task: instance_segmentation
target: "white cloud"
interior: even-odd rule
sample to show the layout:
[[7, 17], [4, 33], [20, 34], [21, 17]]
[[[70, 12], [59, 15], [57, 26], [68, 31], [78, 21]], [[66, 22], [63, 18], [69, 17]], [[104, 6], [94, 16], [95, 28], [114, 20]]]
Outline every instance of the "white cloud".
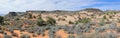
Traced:
[[[10, 11], [20, 11], [18, 12], [29, 10], [76, 10], [80, 9], [85, 6], [88, 6], [96, 4], [104, 4], [107, 2], [99, 2], [95, 0], [0, 0], [0, 14], [5, 14], [9, 12]], [[106, 6], [102, 6], [104, 7], [100, 7], [103, 8], [108, 7]], [[98, 8], [97, 6], [96, 8]], [[113, 3], [112, 2], [112, 4], [113, 4]]]
[[92, 5], [90, 3], [94, 2], [94, 0], [0, 0], [0, 9], [1, 7], [0, 12], [2, 12], [4, 14], [10, 11], [20, 11], [33, 10], [55, 10], [59, 9], [64, 10], [73, 10], [69, 8], [71, 8], [83, 6]]

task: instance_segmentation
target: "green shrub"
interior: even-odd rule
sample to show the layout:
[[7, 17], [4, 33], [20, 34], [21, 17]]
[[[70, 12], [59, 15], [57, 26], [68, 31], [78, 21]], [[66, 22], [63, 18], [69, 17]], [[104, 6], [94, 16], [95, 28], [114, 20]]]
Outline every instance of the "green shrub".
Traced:
[[112, 16], [109, 16], [109, 18], [112, 18]]
[[2, 23], [4, 19], [1, 15], [0, 18], [0, 23]]
[[30, 36], [26, 34], [22, 34], [24, 35], [20, 36], [20, 38], [30, 38]]
[[107, 17], [105, 16], [103, 16], [103, 19], [107, 19]]
[[92, 20], [89, 18], [81, 18], [83, 19], [78, 19], [80, 20], [76, 21], [76, 24], [81, 23], [85, 24], [90, 22]]
[[74, 22], [70, 21], [69, 20], [69, 24], [74, 24]]
[[30, 15], [29, 13], [29, 18], [33, 18], [31, 13]]
[[37, 25], [40, 26], [44, 26], [46, 24], [44, 20], [40, 17], [37, 22]]
[[47, 24], [54, 25], [56, 24], [56, 20], [50, 17], [46, 17], [49, 18], [47, 20]]

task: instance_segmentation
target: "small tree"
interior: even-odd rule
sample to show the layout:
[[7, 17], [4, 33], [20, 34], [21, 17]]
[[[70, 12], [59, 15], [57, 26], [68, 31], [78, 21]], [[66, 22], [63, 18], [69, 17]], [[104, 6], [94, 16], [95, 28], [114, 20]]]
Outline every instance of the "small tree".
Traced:
[[48, 18], [47, 23], [47, 24], [54, 25], [56, 24], [56, 20], [50, 17], [46, 17]]

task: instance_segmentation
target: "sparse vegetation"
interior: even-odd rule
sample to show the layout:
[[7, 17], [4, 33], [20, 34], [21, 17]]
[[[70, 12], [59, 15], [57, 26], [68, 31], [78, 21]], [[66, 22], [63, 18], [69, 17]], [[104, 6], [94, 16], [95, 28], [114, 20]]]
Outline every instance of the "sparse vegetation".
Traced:
[[[119, 37], [120, 29], [119, 27], [120, 21], [119, 19], [120, 15], [119, 16], [120, 13], [112, 12], [106, 13], [108, 12], [102, 13], [105, 12], [98, 9], [89, 8], [91, 9], [89, 9], [78, 11], [73, 12], [75, 11], [70, 12], [72, 11], [59, 11], [61, 10], [57, 11], [35, 11], [35, 14], [34, 11], [30, 11], [30, 14], [29, 11], [24, 13], [20, 13], [20, 14], [16, 12], [10, 12], [8, 15], [4, 16], [0, 16], [0, 34], [3, 35], [3, 38], [12, 38], [14, 37], [19, 38], [17, 37], [22, 38], [38, 38], [42, 36], [43, 38], [47, 36], [49, 36], [49, 38], [63, 38], [65, 37], [68, 38], [117, 38]], [[60, 35], [59, 33], [58, 31], [60, 31]], [[45, 34], [48, 33], [48, 35]], [[65, 36], [63, 37], [63, 34]], [[20, 36], [19, 34], [20, 31]], [[2, 38], [2, 36], [0, 37], [1, 38]], [[83, 11], [85, 12], [82, 12]]]

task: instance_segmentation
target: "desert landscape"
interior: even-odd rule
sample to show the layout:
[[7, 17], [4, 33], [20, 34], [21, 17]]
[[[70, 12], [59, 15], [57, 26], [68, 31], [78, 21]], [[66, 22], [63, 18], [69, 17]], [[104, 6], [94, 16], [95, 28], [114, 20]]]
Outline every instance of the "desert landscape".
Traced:
[[31, 10], [24, 12], [10, 12], [4, 16], [0, 16], [0, 38], [120, 38], [120, 11], [113, 10], [109, 10], [103, 11], [99, 9], [95, 8], [88, 8], [84, 9], [75, 11], [68, 11], [62, 10], [46, 11], [41, 11]]

